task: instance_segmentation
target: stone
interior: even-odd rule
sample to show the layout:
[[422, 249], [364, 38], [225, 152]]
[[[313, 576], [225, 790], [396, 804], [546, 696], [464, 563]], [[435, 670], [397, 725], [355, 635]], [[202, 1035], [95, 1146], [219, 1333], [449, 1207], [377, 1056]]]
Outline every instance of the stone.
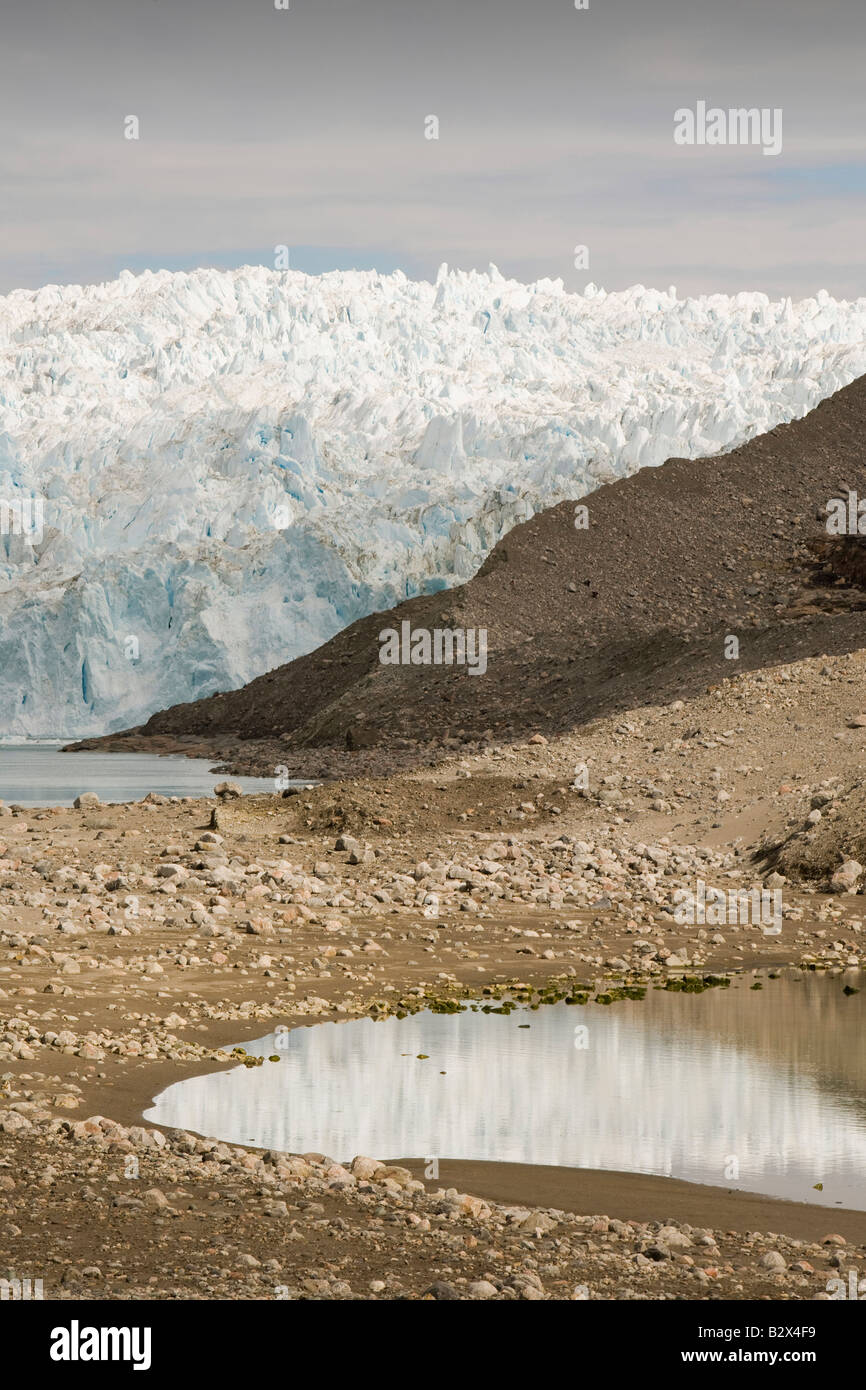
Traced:
[[371, 847], [367, 845], [362, 846], [356, 842], [354, 846], [348, 853], [348, 863], [352, 865], [368, 865], [374, 862], [375, 856]]
[[83, 810], [99, 808], [102, 804], [98, 795], [93, 792], [85, 792], [78, 795], [74, 800], [73, 805], [75, 809]]
[[693, 1243], [689, 1236], [674, 1226], [666, 1225], [660, 1228], [656, 1235], [657, 1240], [661, 1242], [670, 1249], [683, 1249], [691, 1247]]
[[543, 1235], [555, 1228], [556, 1222], [542, 1212], [533, 1212], [522, 1221], [519, 1226], [520, 1230], [535, 1236]]
[[852, 859], [846, 861], [836, 870], [831, 879], [831, 887], [835, 892], [850, 893], [854, 891], [863, 872], [863, 866], [857, 861]]
[[784, 1257], [777, 1251], [767, 1251], [761, 1258], [759, 1262], [762, 1267], [773, 1272], [784, 1271], [787, 1267]]
[[488, 1299], [496, 1296], [498, 1291], [494, 1285], [486, 1280], [483, 1279], [472, 1282], [469, 1286], [468, 1291], [471, 1297], [479, 1299]]
[[443, 1281], [436, 1281], [423, 1291], [422, 1297], [426, 1298], [430, 1298], [436, 1301], [447, 1301], [458, 1300], [460, 1296], [454, 1286]]
[[470, 1194], [463, 1194], [460, 1199], [460, 1209], [467, 1214], [477, 1219], [482, 1220], [486, 1219], [490, 1214], [490, 1209], [486, 1203], [481, 1199]]
[[24, 1116], [11, 1111], [0, 1112], [0, 1132], [10, 1134], [23, 1133], [33, 1128], [31, 1121]]
[[350, 1166], [351, 1175], [363, 1181], [374, 1179], [377, 1173], [384, 1170], [384, 1166], [379, 1160], [360, 1155], [354, 1158]]
[[538, 1277], [529, 1271], [524, 1271], [519, 1275], [515, 1276], [511, 1284], [517, 1291], [522, 1299], [526, 1301], [542, 1301], [545, 1297], [544, 1290]]
[[237, 783], [229, 781], [225, 781], [218, 784], [214, 787], [214, 794], [223, 799], [238, 798], [243, 795], [242, 789]]

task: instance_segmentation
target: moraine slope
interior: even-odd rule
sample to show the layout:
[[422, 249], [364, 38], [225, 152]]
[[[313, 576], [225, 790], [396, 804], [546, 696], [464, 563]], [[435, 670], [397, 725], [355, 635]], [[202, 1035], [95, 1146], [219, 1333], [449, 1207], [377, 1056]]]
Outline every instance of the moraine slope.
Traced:
[[[866, 646], [866, 589], [815, 557], [809, 543], [820, 534], [827, 501], [851, 489], [866, 498], [866, 376], [824, 402], [804, 418], [699, 464], [677, 458], [599, 489], [585, 499], [589, 528], [575, 528], [575, 503], [561, 503], [514, 529], [493, 551], [472, 580], [454, 590], [413, 600], [360, 621], [315, 652], [260, 677], [241, 690], [155, 714], [139, 732], [146, 737], [193, 737], [227, 752], [238, 738], [298, 747], [393, 746], [402, 740], [467, 740], [569, 730], [600, 714], [695, 694], [743, 671]], [[415, 628], [486, 628], [488, 635], [487, 671], [472, 676], [465, 666], [381, 665], [379, 633], [407, 621]]]

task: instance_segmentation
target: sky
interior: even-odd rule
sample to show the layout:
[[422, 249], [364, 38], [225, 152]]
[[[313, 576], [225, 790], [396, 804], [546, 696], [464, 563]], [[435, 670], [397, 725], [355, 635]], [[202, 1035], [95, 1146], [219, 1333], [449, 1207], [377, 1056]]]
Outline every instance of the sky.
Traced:
[[[275, 246], [286, 246], [294, 269], [372, 268], [432, 279], [440, 264], [485, 270], [491, 262], [521, 281], [550, 277], [577, 291], [591, 281], [613, 291], [638, 283], [688, 294], [758, 290], [802, 299], [822, 288], [843, 299], [866, 295], [866, 5], [863, 0], [595, 0], [579, 11], [572, 0], [292, 0], [279, 11], [272, 0], [3, 0], [0, 89], [0, 292], [52, 283], [97, 283], [128, 270], [274, 263]], [[753, 107], [782, 111], [782, 150], [773, 157], [756, 145], [674, 143], [675, 111]], [[128, 116], [138, 117], [138, 140], [125, 138]], [[438, 119], [438, 139], [426, 139], [431, 115]]]

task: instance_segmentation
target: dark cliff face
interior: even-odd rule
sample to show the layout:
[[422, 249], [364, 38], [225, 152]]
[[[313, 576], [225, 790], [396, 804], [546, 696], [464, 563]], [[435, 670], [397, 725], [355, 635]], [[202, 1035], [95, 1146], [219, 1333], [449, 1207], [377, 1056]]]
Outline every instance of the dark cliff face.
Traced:
[[[781, 426], [732, 452], [699, 461], [674, 460], [601, 488], [583, 500], [585, 519], [572, 501], [549, 509], [508, 533], [469, 583], [362, 619], [317, 650], [230, 692], [156, 714], [143, 728], [145, 734], [269, 739], [289, 734], [296, 745], [362, 746], [399, 739], [564, 730], [610, 710], [688, 695], [743, 670], [866, 645], [861, 565], [831, 570], [809, 545], [823, 536], [827, 503], [853, 490], [866, 499], [866, 378], [861, 378], [791, 425]], [[468, 665], [382, 665], [379, 634], [406, 621], [418, 629], [487, 630], [486, 671], [472, 675]]]

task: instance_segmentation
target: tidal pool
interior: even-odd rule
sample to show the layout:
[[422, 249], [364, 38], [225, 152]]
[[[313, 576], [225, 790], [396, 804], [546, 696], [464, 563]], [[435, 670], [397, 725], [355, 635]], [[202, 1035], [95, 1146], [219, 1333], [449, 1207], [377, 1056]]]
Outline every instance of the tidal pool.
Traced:
[[145, 1119], [227, 1141], [293, 1152], [320, 1151], [344, 1162], [354, 1156], [470, 1159], [640, 1172], [827, 1205], [866, 1210], [866, 992], [856, 971], [834, 976], [788, 971], [775, 980], [746, 974], [696, 995], [648, 988], [643, 1000], [516, 1008], [508, 1014], [482, 1012], [470, 1003], [461, 1014], [420, 1013], [413, 1016], [300, 1027], [245, 1044], [246, 1053], [266, 1058], [260, 1067], [239, 1067], [174, 1084], [158, 1096]]

